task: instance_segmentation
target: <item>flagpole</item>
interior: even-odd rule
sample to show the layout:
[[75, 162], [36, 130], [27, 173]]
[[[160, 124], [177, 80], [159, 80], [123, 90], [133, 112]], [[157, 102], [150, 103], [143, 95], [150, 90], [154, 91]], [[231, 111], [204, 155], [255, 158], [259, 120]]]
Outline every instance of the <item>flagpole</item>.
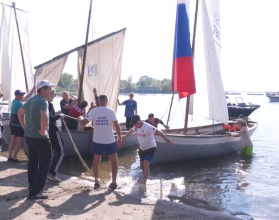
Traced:
[[87, 51], [88, 39], [90, 25], [91, 15], [92, 4], [92, 0], [90, 0], [90, 5], [88, 19], [87, 29], [85, 42], [84, 49], [83, 62], [82, 66], [82, 70], [80, 78], [79, 88], [78, 99], [78, 104], [79, 106], [81, 101], [83, 90], [83, 85], [84, 77], [85, 67]]
[[[192, 56], [194, 60], [195, 45], [196, 31], [197, 20], [198, 10], [199, 0], [196, 0], [195, 16], [194, 25], [193, 33], [192, 46]], [[186, 108], [185, 121], [184, 128], [185, 134], [186, 134], [188, 126], [189, 107], [190, 105], [190, 95], [187, 96]]]
[[26, 73], [26, 71], [24, 59], [22, 46], [20, 34], [19, 29], [17, 16], [16, 12], [15, 3], [15, 2], [12, 3], [12, 7], [14, 10], [15, 17], [17, 29], [19, 41], [20, 48], [22, 61], [24, 75], [25, 81], [26, 90], [27, 94], [29, 92], [28, 87], [28, 83]]

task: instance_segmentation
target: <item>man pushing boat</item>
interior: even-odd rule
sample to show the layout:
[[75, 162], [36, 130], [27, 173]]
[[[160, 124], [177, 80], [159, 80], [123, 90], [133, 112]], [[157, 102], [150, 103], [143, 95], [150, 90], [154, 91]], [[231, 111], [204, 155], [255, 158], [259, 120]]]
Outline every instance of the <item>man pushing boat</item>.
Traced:
[[[111, 163], [112, 177], [112, 182], [108, 188], [113, 189], [113, 190], [117, 188], [117, 184], [116, 180], [118, 169], [118, 160], [117, 155], [118, 147], [120, 147], [122, 143], [121, 129], [119, 124], [117, 120], [115, 112], [111, 109], [107, 107], [108, 99], [106, 95], [100, 95], [99, 100], [99, 106], [88, 113], [87, 117], [83, 119], [82, 115], [78, 119], [83, 127], [91, 121], [93, 121], [94, 129], [94, 136], [91, 151], [94, 155], [93, 166], [93, 170], [95, 181], [94, 189], [99, 189], [100, 185], [97, 179], [99, 175], [99, 167], [101, 162], [102, 156], [104, 153], [108, 156]], [[117, 141], [115, 141], [113, 130], [113, 124], [117, 134]]]
[[149, 166], [153, 159], [157, 148], [156, 143], [154, 137], [155, 134], [159, 135], [167, 142], [167, 146], [171, 146], [170, 147], [174, 145], [166, 136], [163, 132], [159, 130], [155, 127], [141, 120], [139, 115], [134, 115], [131, 119], [131, 123], [134, 127], [125, 135], [121, 138], [125, 138], [130, 135], [134, 133], [136, 134], [138, 139], [139, 145], [140, 148], [138, 152], [140, 159], [140, 165], [143, 171], [143, 186], [146, 187], [147, 178], [148, 178], [150, 171], [150, 170]]

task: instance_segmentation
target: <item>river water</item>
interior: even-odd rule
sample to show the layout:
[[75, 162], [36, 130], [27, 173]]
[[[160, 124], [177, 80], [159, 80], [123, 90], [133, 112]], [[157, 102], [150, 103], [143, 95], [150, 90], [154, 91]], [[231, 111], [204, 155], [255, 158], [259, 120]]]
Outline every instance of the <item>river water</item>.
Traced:
[[[253, 120], [259, 122], [259, 126], [251, 138], [254, 144], [254, 153], [252, 159], [242, 160], [238, 152], [236, 153], [220, 157], [189, 161], [159, 166], [152, 166], [146, 194], [147, 199], [155, 199], [162, 198], [177, 202], [181, 202], [213, 210], [223, 210], [231, 213], [244, 219], [258, 219], [279, 220], [279, 192], [278, 188], [279, 178], [279, 147], [278, 149], [279, 137], [278, 133], [279, 127], [278, 119], [276, 120], [279, 109], [279, 103], [270, 103], [267, 97], [263, 95], [253, 95], [241, 94], [245, 101], [261, 105], [261, 107], [249, 117]], [[137, 147], [135, 147], [119, 152], [119, 166], [118, 183], [122, 191], [136, 195], [139, 195], [138, 188], [142, 173], [139, 167], [139, 159], [137, 155]], [[163, 119], [166, 123], [167, 114], [166, 111], [170, 103], [171, 95], [167, 95], [157, 94], [153, 95], [149, 94], [143, 95], [135, 94], [135, 99], [138, 103], [138, 113], [144, 120], [149, 113], [154, 113], [156, 117], [160, 118], [164, 115]], [[71, 175], [90, 175], [85, 170], [77, 158], [65, 158], [59, 171]], [[170, 122], [171, 128], [182, 127], [183, 123], [185, 105], [185, 101], [179, 102], [174, 100], [172, 116]], [[110, 165], [107, 159], [103, 159], [101, 166], [100, 175], [103, 181], [109, 183], [110, 179]], [[117, 111], [117, 115], [119, 122], [124, 122], [124, 107], [120, 106]], [[194, 119], [190, 119], [190, 124], [195, 124], [212, 123], [200, 118], [195, 117]], [[92, 156], [90, 155], [84, 159], [90, 166], [92, 163]], [[54, 104], [58, 111], [60, 98], [56, 97]], [[128, 96], [120, 95], [120, 101], [124, 101]], [[230, 96], [231, 101], [234, 102], [234, 96]]]

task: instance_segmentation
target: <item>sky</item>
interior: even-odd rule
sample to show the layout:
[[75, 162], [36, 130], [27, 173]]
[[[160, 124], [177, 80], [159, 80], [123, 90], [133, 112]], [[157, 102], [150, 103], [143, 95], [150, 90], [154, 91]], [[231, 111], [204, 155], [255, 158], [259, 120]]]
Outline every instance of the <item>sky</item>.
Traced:
[[[278, 11], [279, 5], [279, 0], [223, 0], [220, 7], [222, 52], [221, 61], [221, 71], [225, 91], [279, 91], [279, 81], [279, 15]], [[130, 74], [132, 76], [135, 83], [141, 75], [147, 75], [158, 79], [171, 78], [174, 31], [176, 8], [176, 0], [93, 0], [92, 23], [91, 21], [89, 40], [95, 39], [123, 28], [127, 28], [125, 37], [121, 78], [126, 79]], [[58, 55], [76, 47], [84, 44], [90, 0], [42, 0], [38, 1], [30, 0], [19, 0], [16, 6], [29, 12], [29, 28], [30, 46], [32, 65], [36, 66]], [[72, 73], [76, 78], [76, 54], [72, 54], [68, 59], [64, 72]], [[191, 7], [190, 14], [190, 22], [192, 27], [194, 16], [195, 1], [190, 0]], [[8, 1], [2, 2], [6, 4], [12, 4]]]

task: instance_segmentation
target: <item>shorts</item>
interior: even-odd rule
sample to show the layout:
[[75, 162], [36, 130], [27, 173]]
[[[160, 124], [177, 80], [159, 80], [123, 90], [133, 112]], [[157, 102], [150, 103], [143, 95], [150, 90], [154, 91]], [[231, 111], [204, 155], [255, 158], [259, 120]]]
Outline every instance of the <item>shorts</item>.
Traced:
[[11, 131], [11, 135], [13, 135], [17, 137], [24, 137], [24, 129], [20, 126], [16, 126], [9, 124], [10, 129]]
[[155, 154], [157, 147], [153, 147], [151, 148], [150, 148], [146, 150], [142, 151], [144, 150], [139, 149], [138, 154], [140, 158], [140, 160], [141, 162], [145, 160], [149, 161], [150, 162], [152, 161], [155, 155]]
[[252, 156], [253, 154], [253, 146], [247, 146], [249, 147], [245, 147], [241, 149], [241, 155]]
[[103, 155], [104, 153], [108, 156], [109, 156], [118, 152], [118, 146], [116, 142], [108, 144], [102, 144], [93, 142], [92, 145], [91, 149], [91, 153], [98, 155]]

